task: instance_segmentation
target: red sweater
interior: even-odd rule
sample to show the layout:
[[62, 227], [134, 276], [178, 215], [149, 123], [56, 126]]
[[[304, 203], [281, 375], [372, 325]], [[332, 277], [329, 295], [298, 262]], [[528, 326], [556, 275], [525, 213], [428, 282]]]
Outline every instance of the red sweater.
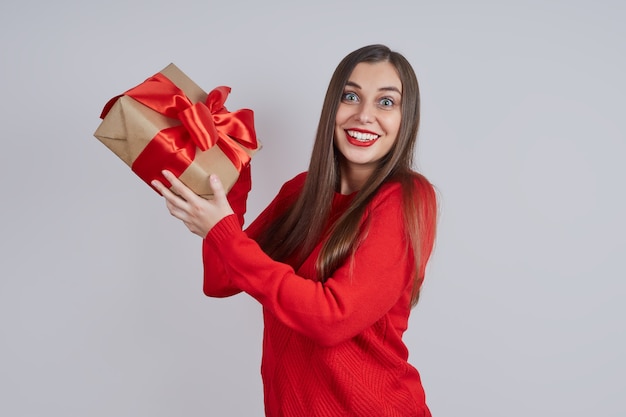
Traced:
[[[235, 189], [228, 196], [239, 217], [232, 215], [223, 219], [210, 231], [203, 243], [204, 291], [207, 296], [224, 297], [244, 291], [262, 303], [264, 316], [264, 334], [261, 372], [264, 384], [265, 408], [267, 417], [341, 416], [376, 417], [430, 416], [418, 371], [407, 362], [408, 352], [402, 338], [409, 319], [413, 261], [407, 257], [402, 210], [402, 193], [399, 183], [390, 183], [383, 186], [368, 207], [369, 222], [367, 236], [357, 249], [353, 261], [339, 267], [324, 284], [316, 279], [315, 262], [321, 248], [321, 242], [297, 270], [287, 264], [274, 261], [261, 250], [254, 239], [258, 233], [295, 199], [302, 188], [306, 174], [302, 173], [286, 183], [273, 201], [244, 232], [241, 228], [245, 203], [232, 201], [248, 193]], [[336, 216], [346, 208], [353, 196], [335, 194], [331, 216]]]

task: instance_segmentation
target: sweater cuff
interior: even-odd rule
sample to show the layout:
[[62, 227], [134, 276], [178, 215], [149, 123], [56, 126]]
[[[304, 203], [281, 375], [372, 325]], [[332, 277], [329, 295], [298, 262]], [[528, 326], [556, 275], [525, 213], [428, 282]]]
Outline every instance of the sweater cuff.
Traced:
[[238, 220], [237, 215], [232, 214], [225, 217], [216, 224], [208, 233], [205, 239], [219, 245], [224, 242], [231, 241], [234, 235], [241, 232], [241, 226]]

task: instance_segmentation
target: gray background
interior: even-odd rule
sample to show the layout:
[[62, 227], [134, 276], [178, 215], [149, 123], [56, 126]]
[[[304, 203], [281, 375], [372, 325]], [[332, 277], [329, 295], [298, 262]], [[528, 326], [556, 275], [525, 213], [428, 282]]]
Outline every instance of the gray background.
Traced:
[[0, 114], [3, 138], [0, 156], [2, 191], [0, 214], [0, 416], [262, 416], [262, 389], [260, 375], [261, 307], [244, 294], [225, 300], [206, 299], [201, 292], [200, 240], [166, 212], [163, 200], [92, 136], [105, 101], [174, 62], [206, 90], [224, 84], [233, 88], [226, 106], [254, 108], [263, 150], [256, 156], [248, 221], [260, 212], [286, 180], [306, 168], [323, 96], [333, 68], [347, 52], [370, 43], [384, 43], [405, 54], [415, 67], [422, 88], [423, 118], [418, 155], [419, 167], [439, 188], [442, 210], [438, 240], [420, 305], [415, 309], [406, 338], [413, 364], [420, 370], [434, 416], [626, 416], [624, 395], [625, 231], [624, 165], [626, 130], [624, 126], [626, 3], [615, 1], [316, 1], [312, 2], [274, 1], [82, 2], [4, 1], [0, 7], [0, 44], [2, 60]]

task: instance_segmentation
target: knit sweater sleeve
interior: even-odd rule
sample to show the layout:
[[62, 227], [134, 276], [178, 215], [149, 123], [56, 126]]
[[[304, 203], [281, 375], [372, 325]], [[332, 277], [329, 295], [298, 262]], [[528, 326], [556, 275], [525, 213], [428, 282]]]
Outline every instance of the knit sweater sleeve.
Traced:
[[232, 285], [250, 294], [287, 326], [325, 346], [335, 345], [353, 337], [375, 323], [395, 305], [412, 283], [413, 260], [408, 255], [408, 243], [405, 236], [402, 212], [402, 195], [399, 185], [381, 190], [371, 203], [367, 213], [366, 232], [355, 253], [323, 283], [298, 276], [291, 266], [273, 260], [262, 251], [255, 241], [242, 232], [235, 216], [226, 217], [211, 230], [206, 238], [215, 248], [219, 247], [224, 267]]
[[[207, 236], [202, 242], [202, 254], [204, 270], [203, 292], [209, 297], [226, 297], [238, 294], [242, 291], [239, 287], [234, 285], [225, 266], [226, 259], [223, 246], [218, 244]], [[275, 198], [250, 225], [245, 231], [245, 235], [252, 238], [270, 221], [275, 217], [278, 212], [295, 199], [305, 178], [305, 173], [301, 173], [283, 185]], [[228, 195], [229, 202], [234, 211], [237, 224], [236, 228], [240, 231], [244, 223], [244, 214], [246, 210], [247, 195], [251, 188], [250, 171], [248, 167], [248, 171], [243, 171], [239, 179]]]
[[[205, 238], [202, 244], [203, 265], [210, 265], [211, 274], [212, 278], [207, 286], [207, 279], [204, 280], [204, 292], [216, 297], [225, 297], [234, 295], [242, 291], [231, 285], [225, 273], [223, 262], [219, 257], [211, 256], [211, 250]], [[244, 216], [247, 210], [247, 198], [251, 188], [251, 167], [249, 163], [242, 170], [236, 182], [227, 195], [228, 200], [240, 226], [244, 226], [245, 220]]]

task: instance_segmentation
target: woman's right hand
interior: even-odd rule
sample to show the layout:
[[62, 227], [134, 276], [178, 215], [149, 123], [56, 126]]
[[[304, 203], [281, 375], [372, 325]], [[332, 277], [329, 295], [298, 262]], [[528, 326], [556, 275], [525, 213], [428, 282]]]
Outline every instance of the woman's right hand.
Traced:
[[234, 212], [230, 205], [220, 180], [216, 174], [210, 175], [210, 183], [214, 193], [212, 197], [206, 199], [199, 196], [186, 186], [169, 171], [164, 170], [163, 175], [172, 186], [170, 190], [157, 180], [152, 181], [152, 185], [159, 191], [166, 201], [166, 205], [171, 215], [182, 221], [191, 232], [203, 238], [207, 235], [210, 230], [221, 220]]

